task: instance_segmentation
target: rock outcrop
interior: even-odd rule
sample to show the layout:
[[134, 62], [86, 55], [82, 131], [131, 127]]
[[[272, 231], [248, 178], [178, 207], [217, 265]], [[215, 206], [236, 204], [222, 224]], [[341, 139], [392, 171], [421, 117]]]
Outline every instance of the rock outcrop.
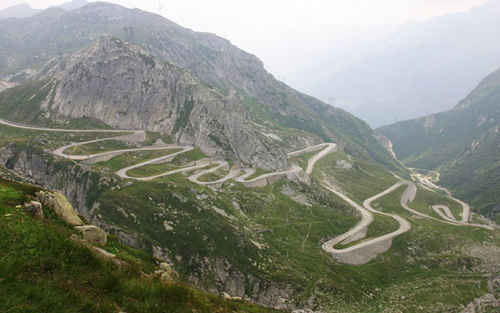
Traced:
[[67, 223], [73, 226], [79, 226], [84, 225], [82, 221], [75, 210], [66, 198], [65, 196], [60, 193], [56, 192], [51, 192], [41, 191], [38, 193], [38, 197], [43, 204], [47, 207], [51, 208], [59, 217]]
[[233, 159], [244, 165], [252, 165], [268, 169], [286, 168], [286, 156], [279, 146], [273, 143], [273, 140], [260, 133], [252, 123], [247, 113], [238, 99], [224, 96], [217, 91], [206, 86], [187, 71], [168, 63], [162, 62], [138, 47], [113, 37], [101, 37], [94, 45], [62, 59], [53, 59], [34, 78], [42, 80], [51, 79], [52, 88], [48, 97], [40, 106], [46, 116], [56, 115], [68, 118], [76, 118], [89, 117], [100, 120], [114, 127], [124, 129], [143, 129], [168, 134], [176, 138], [178, 143], [195, 145], [208, 155]]
[[84, 240], [92, 244], [106, 245], [107, 241], [107, 234], [100, 228], [94, 225], [85, 225], [83, 226], [77, 226], [76, 229], [82, 233], [83, 237]]
[[44, 213], [41, 202], [36, 201], [31, 201], [29, 202], [24, 204], [24, 209], [34, 217], [36, 218], [43, 219], [44, 217]]

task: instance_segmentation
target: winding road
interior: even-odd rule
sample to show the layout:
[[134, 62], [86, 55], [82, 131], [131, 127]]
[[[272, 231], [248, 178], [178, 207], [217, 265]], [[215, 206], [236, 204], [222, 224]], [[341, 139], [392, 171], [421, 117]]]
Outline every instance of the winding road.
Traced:
[[[405, 233], [411, 229], [411, 223], [401, 216], [375, 210], [371, 204], [375, 201], [393, 192], [402, 186], [407, 186], [401, 197], [400, 203], [403, 208], [415, 215], [444, 223], [460, 226], [469, 226], [494, 229], [488, 225], [472, 224], [468, 223], [470, 216], [470, 206], [461, 200], [452, 197], [449, 191], [424, 179], [419, 179], [420, 183], [425, 187], [431, 190], [441, 189], [446, 191], [449, 198], [462, 205], [463, 210], [461, 222], [456, 219], [449, 208], [444, 205], [436, 205], [431, 208], [442, 218], [440, 219], [430, 216], [409, 207], [409, 203], [415, 199], [417, 188], [414, 182], [402, 180], [378, 194], [365, 200], [361, 206], [326, 181], [322, 181], [321, 185], [328, 191], [332, 192], [359, 212], [361, 219], [355, 226], [345, 233], [335, 237], [322, 244], [322, 249], [340, 262], [357, 265], [364, 264], [391, 248], [393, 238]], [[71, 155], [64, 152], [70, 148], [109, 140], [138, 141], [145, 141], [145, 132], [141, 130], [71, 129], [59, 129], [27, 126], [0, 119], [2, 125], [30, 130], [50, 132], [87, 133], [117, 133], [125, 135], [74, 143], [59, 148], [51, 152], [56, 156], [77, 161], [89, 160], [105, 157], [112, 157], [129, 152], [180, 149], [180, 151], [142, 162], [120, 169], [116, 173], [120, 178], [141, 181], [149, 181], [174, 174], [190, 172], [201, 170], [187, 178], [192, 182], [201, 185], [218, 185], [231, 180], [250, 186], [254, 183], [262, 181], [267, 183], [269, 178], [282, 177], [304, 171], [296, 164], [291, 164], [288, 169], [260, 175], [251, 179], [247, 179], [256, 173], [256, 169], [250, 168], [230, 168], [229, 164], [225, 161], [205, 159], [191, 163], [184, 167], [148, 177], [132, 177], [127, 174], [131, 170], [152, 164], [167, 162], [179, 155], [194, 150], [193, 146], [169, 145], [156, 145], [145, 147], [115, 150], [86, 155]], [[336, 143], [324, 143], [288, 153], [288, 158], [290, 158], [317, 151], [308, 161], [305, 173], [311, 176], [316, 163], [332, 152], [336, 151], [337, 147]], [[399, 224], [398, 230], [377, 237], [365, 239], [368, 228], [374, 220], [374, 214], [394, 218]], [[227, 175], [214, 181], [200, 181], [201, 177], [207, 174], [214, 173], [221, 169], [228, 169]], [[336, 248], [338, 244], [351, 245], [345, 248]]]

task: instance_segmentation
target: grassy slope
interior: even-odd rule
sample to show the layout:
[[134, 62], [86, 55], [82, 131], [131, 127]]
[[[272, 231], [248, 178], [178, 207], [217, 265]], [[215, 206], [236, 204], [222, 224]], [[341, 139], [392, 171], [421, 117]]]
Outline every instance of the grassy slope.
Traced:
[[[459, 227], [445, 224], [425, 219], [416, 218], [400, 207], [399, 200], [405, 187], [402, 187], [395, 192], [380, 199], [376, 203], [387, 212], [396, 213], [408, 219], [412, 225], [412, 229], [407, 233], [395, 239], [392, 248], [383, 258], [386, 263], [391, 263], [395, 266], [394, 270], [400, 273], [399, 277], [394, 277], [392, 283], [379, 294], [377, 302], [383, 307], [390, 306], [395, 313], [398, 309], [407, 312], [419, 312], [423, 306], [425, 312], [455, 312], [454, 306], [458, 303], [465, 303], [487, 292], [484, 275], [473, 270], [480, 260], [463, 254], [462, 248], [471, 245], [481, 245], [487, 243], [499, 246], [500, 242], [500, 232], [493, 233], [480, 229], [469, 227]], [[421, 203], [427, 201], [429, 205], [435, 199], [429, 199], [423, 196]], [[367, 310], [367, 312], [375, 312], [375, 310]]]
[[17, 142], [21, 143], [41, 144], [50, 149], [54, 149], [66, 144], [77, 142], [109, 137], [120, 136], [120, 134], [112, 133], [75, 133], [53, 132], [44, 132], [21, 129], [2, 125], [0, 125], [0, 147], [8, 144]]
[[[313, 176], [320, 181], [325, 176], [333, 183], [346, 192], [348, 196], [359, 203], [372, 196], [386, 189], [398, 181], [397, 179], [387, 172], [383, 167], [372, 161], [368, 161], [352, 157], [342, 150], [340, 150], [327, 156], [318, 162], [313, 172]], [[345, 161], [351, 164], [353, 168], [343, 168], [337, 164], [337, 161]]]
[[0, 234], [3, 238], [0, 242], [0, 292], [2, 296], [0, 312], [114, 312], [118, 311], [137, 312], [268, 312], [268, 310], [244, 303], [224, 301], [219, 298], [201, 293], [187, 286], [175, 283], [167, 284], [144, 278], [140, 275], [140, 271], [150, 271], [153, 267], [150, 259], [142, 252], [121, 246], [112, 238], [106, 248], [128, 262], [131, 266], [120, 269], [95, 257], [88, 249], [73, 242], [68, 238], [74, 231], [55, 217], [53, 213], [45, 208], [46, 220], [36, 220], [27, 215], [20, 209], [15, 209], [16, 205], [21, 204], [35, 192], [36, 188], [0, 180]]
[[[200, 269], [196, 261], [206, 257], [210, 260], [223, 259], [230, 261], [237, 269], [261, 278], [293, 284], [298, 290], [298, 300], [305, 302], [313, 294], [318, 302], [334, 312], [376, 312], [379, 305], [409, 308], [403, 312], [419, 312], [416, 307], [400, 297], [428, 297], [436, 301], [444, 299], [447, 306], [463, 304], [484, 291], [483, 281], [474, 274], [468, 277], [459, 271], [472, 260], [456, 253], [449, 263], [441, 246], [452, 249], [468, 242], [489, 242], [488, 236], [443, 228], [439, 225], [423, 224], [408, 243], [406, 236], [396, 239], [394, 248], [367, 265], [359, 267], [338, 264], [321, 250], [321, 242], [344, 232], [356, 223], [349, 207], [314, 182], [312, 186], [296, 185], [285, 180], [263, 188], [248, 189], [238, 184], [227, 184], [218, 194], [207, 188], [191, 184], [182, 174], [151, 182], [129, 184], [123, 180], [120, 189], [106, 190], [95, 200], [100, 204], [96, 214], [101, 214], [104, 220], [121, 226], [127, 231], [141, 233], [141, 239], [148, 243], [165, 247], [171, 256], [179, 257], [176, 268], [184, 279]], [[359, 202], [393, 184], [396, 180], [376, 164], [354, 158], [348, 160], [354, 165], [352, 169], [336, 168], [336, 161], [349, 158], [341, 151], [319, 162], [314, 174], [315, 179], [321, 178], [321, 171], [327, 172], [352, 197]], [[309, 198], [311, 207], [297, 203], [280, 192], [287, 186]], [[437, 283], [456, 284], [449, 296], [438, 288]], [[174, 232], [165, 231], [163, 221], [173, 222]], [[214, 278], [204, 277], [201, 286], [211, 287]], [[425, 300], [423, 307], [431, 313], [435, 304]], [[214, 211], [215, 206], [236, 219], [225, 217]], [[258, 249], [251, 240], [263, 245], [262, 250]], [[418, 259], [414, 254], [413, 245], [417, 245]], [[243, 214], [232, 203], [238, 203]], [[391, 210], [399, 211], [395, 203]], [[429, 292], [423, 291], [428, 286], [432, 286]], [[477, 281], [480, 288], [474, 288]]]
[[177, 156], [170, 162], [161, 163], [157, 164], [151, 164], [130, 170], [128, 173], [129, 176], [134, 177], [145, 177], [149, 176], [158, 175], [168, 171], [184, 167], [186, 167], [186, 164], [190, 162], [200, 160], [206, 157], [198, 148], [194, 149], [194, 150], [181, 154]]
[[68, 149], [66, 149], [65, 153], [71, 155], [86, 155], [99, 153], [116, 150], [133, 148], [130, 145], [122, 141], [116, 140], [107, 140], [100, 142], [92, 143], [84, 145], [72, 147]]
[[108, 161], [100, 162], [95, 164], [95, 166], [101, 169], [105, 169], [108, 168], [115, 172], [123, 168], [145, 161], [168, 155], [180, 151], [177, 149], [167, 149], [169, 150], [149, 151], [144, 151], [130, 152], [119, 155], [115, 157]]

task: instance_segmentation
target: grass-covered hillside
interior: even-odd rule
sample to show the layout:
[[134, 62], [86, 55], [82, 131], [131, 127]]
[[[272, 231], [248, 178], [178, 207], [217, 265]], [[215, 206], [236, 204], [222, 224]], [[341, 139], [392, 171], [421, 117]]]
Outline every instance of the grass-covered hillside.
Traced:
[[[330, 312], [379, 312], [379, 308], [396, 308], [409, 312], [441, 312], [445, 309], [454, 312], [488, 291], [486, 282], [491, 271], [488, 259], [479, 258], [468, 252], [472, 249], [483, 249], [481, 257], [490, 255], [490, 250], [499, 245], [498, 234], [479, 229], [450, 227], [405, 215], [414, 226], [409, 233], [395, 239], [393, 247], [365, 266], [353, 266], [339, 263], [321, 249], [321, 243], [347, 231], [359, 221], [352, 208], [339, 198], [319, 185], [324, 178], [359, 203], [398, 181], [379, 164], [355, 157], [342, 148], [319, 161], [314, 169], [310, 185], [283, 179], [262, 188], [248, 188], [236, 182], [227, 182], [215, 189], [191, 183], [185, 175], [179, 174], [147, 182], [120, 179], [112, 174], [119, 168], [159, 156], [155, 153], [140, 152], [123, 154], [108, 161], [87, 165], [51, 157], [42, 150], [41, 146], [56, 147], [71, 140], [70, 134], [42, 133], [25, 130], [10, 132], [13, 128], [3, 127], [2, 153], [16, 151], [6, 164], [22, 172], [27, 165], [32, 169], [32, 176], [47, 181], [55, 188], [66, 192], [89, 221], [103, 227], [120, 241], [137, 247], [142, 253], [123, 247], [118, 250], [142, 260], [142, 265], [154, 255], [171, 263], [182, 281], [188, 282], [216, 294], [226, 293], [273, 305], [295, 304], [297, 308], [308, 306]], [[368, 238], [376, 237], [394, 230], [397, 225], [392, 219], [377, 216], [368, 230]], [[445, 197], [437, 193], [431, 195], [423, 194], [415, 204], [424, 212], [434, 202], [447, 203]], [[375, 205], [402, 215], [396, 192], [388, 204]], [[84, 189], [75, 197], [74, 186], [91, 186], [90, 193]], [[304, 167], [310, 154], [292, 160]], [[50, 159], [47, 164], [39, 168], [39, 159]], [[71, 230], [64, 227], [64, 239], [71, 235]], [[127, 289], [117, 289], [118, 297]], [[430, 301], [418, 300], [431, 295]], [[9, 145], [9, 139], [18, 143]], [[443, 303], [435, 307], [437, 300]]]
[[493, 217], [500, 212], [500, 198], [497, 191], [500, 187], [500, 71], [496, 71], [483, 80], [475, 90], [452, 110], [418, 119], [398, 123], [380, 128], [379, 132], [391, 140], [398, 158], [410, 167], [425, 169], [437, 169], [440, 173], [440, 183], [448, 187], [460, 197], [469, 201], [483, 213]]
[[75, 230], [63, 222], [49, 208], [44, 208], [45, 217], [41, 219], [35, 218], [18, 206], [31, 199], [39, 189], [33, 186], [16, 183], [0, 179], [0, 278], [0, 293], [2, 297], [0, 304], [0, 312], [14, 312], [18, 313], [35, 312], [145, 312], [250, 312], [254, 313], [273, 311], [240, 301], [226, 301], [221, 298], [203, 293], [186, 285], [174, 282], [163, 282], [159, 279], [147, 277], [157, 266], [149, 254], [119, 244], [116, 238], [111, 238], [103, 249], [114, 253], [123, 265], [118, 266], [97, 256], [86, 247], [70, 239], [71, 235], [76, 234]]

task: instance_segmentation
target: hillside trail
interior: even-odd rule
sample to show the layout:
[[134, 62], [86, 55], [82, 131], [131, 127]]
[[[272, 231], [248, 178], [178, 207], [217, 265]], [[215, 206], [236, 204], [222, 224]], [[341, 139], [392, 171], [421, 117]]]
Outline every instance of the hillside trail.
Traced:
[[[29, 130], [48, 132], [87, 133], [103, 133], [118, 134], [122, 135], [74, 143], [55, 149], [52, 153], [59, 157], [77, 161], [91, 160], [106, 157], [112, 158], [124, 153], [143, 151], [181, 150], [119, 169], [115, 174], [121, 178], [142, 181], [149, 181], [175, 174], [200, 171], [188, 177], [191, 182], [204, 186], [219, 185], [231, 180], [242, 183], [250, 187], [259, 182], [268, 183], [269, 179], [284, 177], [304, 171], [308, 175], [312, 175], [315, 165], [323, 158], [337, 150], [337, 143], [323, 143], [288, 153], [288, 158], [296, 157], [308, 153], [317, 151], [307, 162], [307, 166], [304, 170], [296, 164], [292, 163], [288, 169], [262, 174], [250, 179], [256, 172], [256, 168], [230, 168], [228, 161], [205, 159], [193, 162], [184, 167], [169, 170], [159, 174], [146, 177], [135, 177], [127, 175], [129, 171], [149, 165], [169, 162], [177, 156], [193, 150], [193, 146], [178, 145], [174, 144], [166, 145], [155, 145], [144, 147], [113, 150], [97, 153], [82, 155], [65, 154], [67, 149], [110, 140], [137, 141], [145, 140], [145, 130], [71, 129], [47, 128], [22, 125], [0, 119], [0, 124], [7, 126]], [[408, 181], [401, 181], [376, 195], [364, 201], [362, 207], [326, 181], [322, 181], [321, 186], [340, 198], [358, 211], [361, 217], [360, 221], [348, 231], [324, 243], [322, 249], [340, 262], [358, 265], [367, 263], [378, 255], [390, 249], [394, 238], [408, 232], [411, 228], [410, 222], [401, 216], [380, 211], [373, 208], [371, 203], [393, 192], [403, 185], [407, 186], [401, 198], [400, 204], [406, 210], [415, 215], [445, 223], [460, 226], [470, 226], [491, 229], [488, 225], [471, 224], [467, 223], [470, 213], [469, 205], [453, 197], [447, 192], [449, 197], [463, 206], [462, 221], [457, 221], [449, 208], [443, 205], [434, 205], [434, 209], [442, 219], [435, 218], [410, 208], [408, 204], [415, 199], [417, 188], [414, 182]], [[374, 214], [393, 218], [399, 223], [398, 230], [373, 238], [365, 239], [368, 228], [374, 221]], [[212, 181], [201, 181], [200, 178], [208, 174], [214, 173], [220, 170], [229, 172], [223, 177]], [[349, 245], [348, 247], [336, 248], [338, 244]], [[431, 184], [425, 184], [430, 188]]]

